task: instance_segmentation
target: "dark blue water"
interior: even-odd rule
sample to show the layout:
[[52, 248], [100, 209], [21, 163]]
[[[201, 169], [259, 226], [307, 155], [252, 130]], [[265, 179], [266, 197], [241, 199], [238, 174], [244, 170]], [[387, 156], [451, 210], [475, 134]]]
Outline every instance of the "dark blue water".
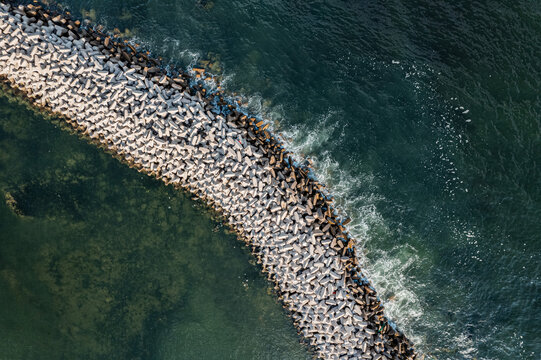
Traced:
[[[425, 353], [439, 359], [538, 359], [541, 355], [541, 283], [541, 61], [541, 3], [537, 1], [323, 1], [313, 2], [283, 1], [75, 1], [62, 1], [76, 16], [83, 15], [125, 35], [181, 67], [201, 64], [222, 78], [222, 86], [229, 92], [243, 95], [249, 109], [271, 119], [298, 154], [313, 159], [319, 176], [329, 187], [344, 211], [353, 218], [352, 229], [359, 241], [365, 267], [384, 301], [388, 314]], [[186, 358], [174, 321], [166, 323], [152, 354], [159, 359], [166, 350], [170, 358]], [[184, 316], [184, 308], [174, 316]]]

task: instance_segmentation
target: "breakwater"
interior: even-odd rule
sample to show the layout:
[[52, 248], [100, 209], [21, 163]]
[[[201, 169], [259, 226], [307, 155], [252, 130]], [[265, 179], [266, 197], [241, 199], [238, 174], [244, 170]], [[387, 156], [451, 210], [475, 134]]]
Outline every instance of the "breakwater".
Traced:
[[75, 127], [121, 156], [132, 166], [194, 193], [218, 210], [245, 241], [252, 245], [255, 254], [274, 282], [298, 329], [314, 347], [318, 355], [325, 358], [415, 358], [415, 353], [407, 339], [390, 325], [383, 315], [383, 309], [373, 289], [363, 275], [356, 260], [354, 242], [346, 230], [347, 221], [342, 221], [333, 209], [332, 200], [304, 167], [296, 166], [291, 156], [266, 128], [264, 123], [241, 113], [213, 94], [206, 95], [204, 89], [191, 85], [188, 75], [165, 73], [157, 61], [131, 47], [97, 31], [81, 28], [77, 22], [32, 6], [15, 8], [5, 4], [0, 15], [0, 73], [15, 87], [23, 91], [38, 105], [63, 116]]

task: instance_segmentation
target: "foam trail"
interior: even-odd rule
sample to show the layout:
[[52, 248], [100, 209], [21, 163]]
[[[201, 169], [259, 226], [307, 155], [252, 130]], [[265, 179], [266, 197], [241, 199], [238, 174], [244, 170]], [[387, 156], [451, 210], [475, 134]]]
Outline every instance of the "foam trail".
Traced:
[[[400, 328], [408, 332], [411, 323], [419, 320], [423, 314], [421, 303], [415, 293], [408, 285], [408, 280], [405, 272], [419, 260], [418, 256], [408, 257], [396, 257], [395, 253], [415, 253], [415, 249], [408, 245], [402, 245], [403, 249], [394, 249], [393, 255], [380, 250], [370, 261], [366, 256], [366, 244], [373, 241], [374, 233], [392, 236], [381, 214], [377, 211], [376, 203], [385, 199], [378, 191], [373, 174], [366, 172], [353, 173], [342, 169], [338, 161], [334, 159], [332, 153], [328, 151], [319, 152], [330, 139], [332, 134], [339, 125], [331, 120], [338, 111], [330, 111], [319, 119], [315, 127], [298, 126], [283, 132], [290, 148], [299, 156], [308, 155], [312, 161], [318, 179], [327, 185], [335, 198], [340, 209], [353, 219], [349, 225], [352, 234], [358, 241], [357, 249], [365, 274], [372, 282], [385, 304], [388, 316], [396, 321]], [[412, 334], [407, 334], [418, 343], [420, 339]], [[393, 301], [388, 300], [392, 295]]]

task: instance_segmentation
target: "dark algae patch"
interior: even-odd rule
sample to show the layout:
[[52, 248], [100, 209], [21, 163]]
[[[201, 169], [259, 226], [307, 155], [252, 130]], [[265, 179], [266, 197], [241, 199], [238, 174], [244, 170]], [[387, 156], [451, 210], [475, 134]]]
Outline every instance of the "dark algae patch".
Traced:
[[3, 201], [0, 207], [0, 359], [116, 359], [201, 358], [309, 358], [281, 306], [269, 293], [269, 285], [254, 265], [248, 250], [240, 247], [240, 243], [185, 194], [129, 168], [93, 146], [58, 128], [54, 119], [45, 120], [5, 94], [0, 99], [0, 188]]

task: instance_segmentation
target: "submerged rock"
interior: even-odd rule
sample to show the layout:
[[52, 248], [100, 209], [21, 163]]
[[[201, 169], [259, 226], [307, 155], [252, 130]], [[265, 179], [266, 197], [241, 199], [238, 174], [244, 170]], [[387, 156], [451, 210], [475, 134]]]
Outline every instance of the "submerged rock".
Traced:
[[4, 195], [5, 202], [7, 206], [12, 212], [18, 216], [24, 216], [23, 212], [19, 207], [17, 202], [13, 196], [10, 192], [6, 191]]

